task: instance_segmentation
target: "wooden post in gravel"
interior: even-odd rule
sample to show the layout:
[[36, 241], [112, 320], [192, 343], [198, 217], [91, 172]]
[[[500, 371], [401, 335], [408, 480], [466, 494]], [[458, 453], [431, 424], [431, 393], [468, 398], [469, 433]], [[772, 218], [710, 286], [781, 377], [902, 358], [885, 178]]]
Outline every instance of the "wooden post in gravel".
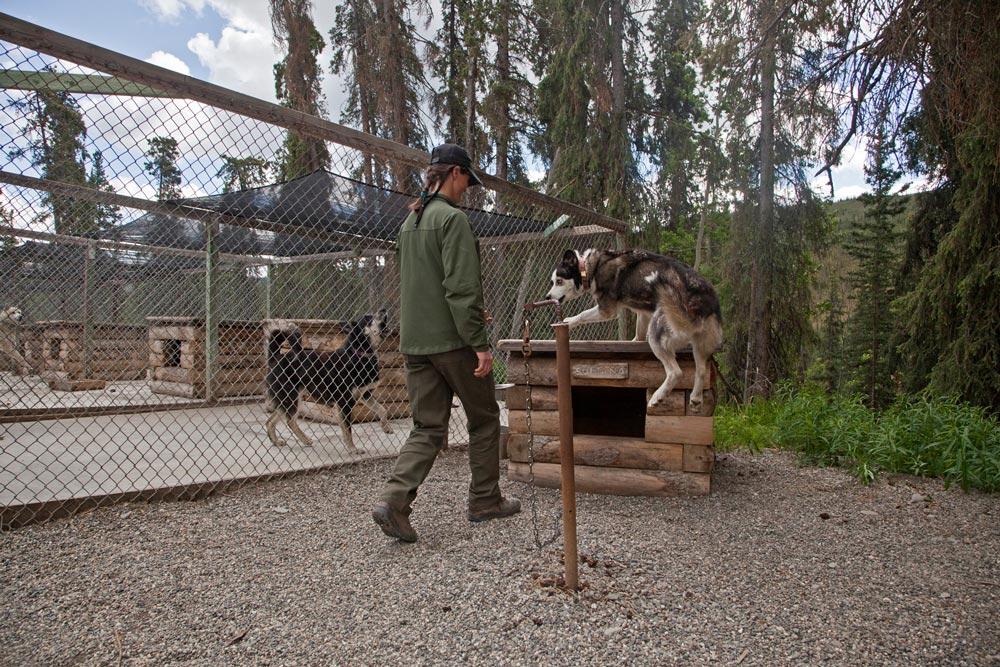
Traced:
[[572, 387], [569, 339], [569, 326], [563, 322], [552, 325], [555, 331], [557, 359], [557, 401], [559, 417], [561, 476], [561, 491], [563, 510], [563, 520], [565, 583], [567, 589], [576, 591], [579, 587], [578, 578], [574, 461]]

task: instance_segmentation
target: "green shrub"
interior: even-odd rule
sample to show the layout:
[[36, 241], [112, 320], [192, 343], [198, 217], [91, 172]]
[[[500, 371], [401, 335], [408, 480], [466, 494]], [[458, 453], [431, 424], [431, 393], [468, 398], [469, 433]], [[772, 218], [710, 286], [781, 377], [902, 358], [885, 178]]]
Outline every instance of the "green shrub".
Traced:
[[973, 488], [991, 492], [1000, 491], [1000, 422], [983, 409], [961, 402], [955, 398], [925, 395], [900, 397], [886, 412], [877, 413], [865, 408], [862, 396], [827, 396], [816, 386], [780, 388], [771, 400], [758, 400], [741, 407], [719, 406], [715, 414], [716, 444], [722, 449], [744, 447], [756, 453], [766, 447], [777, 447], [798, 452], [811, 464], [847, 466], [861, 481], [870, 482], [882, 473], [899, 473], [942, 478], [946, 484], [957, 483], [965, 490]]

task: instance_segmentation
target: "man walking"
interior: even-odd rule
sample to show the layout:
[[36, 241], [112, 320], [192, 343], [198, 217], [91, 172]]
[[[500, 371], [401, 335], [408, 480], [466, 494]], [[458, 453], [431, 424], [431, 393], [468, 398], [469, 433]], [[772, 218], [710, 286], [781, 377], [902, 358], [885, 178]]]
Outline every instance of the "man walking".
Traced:
[[475, 522], [512, 516], [520, 511], [520, 500], [502, 497], [499, 485], [499, 412], [492, 375], [492, 357], [487, 336], [479, 248], [467, 216], [456, 206], [468, 187], [481, 185], [466, 151], [455, 144], [443, 144], [432, 151], [431, 163], [425, 173], [423, 192], [413, 203], [398, 235], [397, 254], [401, 283], [400, 350], [406, 357], [407, 387], [414, 426], [371, 514], [385, 534], [410, 543], [418, 539], [409, 519], [413, 502], [446, 439], [453, 395], [459, 396], [468, 419], [470, 480], [468, 500], [468, 519]]

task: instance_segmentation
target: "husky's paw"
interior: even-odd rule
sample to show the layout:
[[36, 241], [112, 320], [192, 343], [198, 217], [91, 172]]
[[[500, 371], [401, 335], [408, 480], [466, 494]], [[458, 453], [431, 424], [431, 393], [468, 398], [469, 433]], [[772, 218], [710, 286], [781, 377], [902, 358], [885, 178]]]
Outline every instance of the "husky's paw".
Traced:
[[387, 422], [382, 422], [381, 424], [381, 428], [384, 433], [389, 434], [393, 433], [393, 429], [389, 423]]
[[658, 396], [654, 394], [651, 398], [647, 404], [647, 408], [654, 408], [661, 402]]
[[283, 439], [279, 438], [280, 439], [273, 440], [272, 443], [274, 446], [281, 447], [287, 447], [288, 445], [287, 441]]
[[696, 399], [693, 395], [689, 402], [689, 406], [691, 414], [696, 415], [700, 414], [703, 406], [703, 402], [700, 398]]

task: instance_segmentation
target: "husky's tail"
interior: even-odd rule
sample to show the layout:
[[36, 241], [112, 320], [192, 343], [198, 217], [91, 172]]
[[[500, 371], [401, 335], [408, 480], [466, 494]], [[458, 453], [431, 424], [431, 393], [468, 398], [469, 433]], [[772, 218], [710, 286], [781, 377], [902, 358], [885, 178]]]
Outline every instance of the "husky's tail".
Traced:
[[278, 329], [271, 332], [268, 344], [267, 361], [269, 367], [273, 367], [277, 361], [281, 354], [281, 349], [285, 342], [288, 343], [290, 353], [298, 353], [302, 351], [301, 340], [301, 332], [297, 329], [288, 330], [284, 329]]

